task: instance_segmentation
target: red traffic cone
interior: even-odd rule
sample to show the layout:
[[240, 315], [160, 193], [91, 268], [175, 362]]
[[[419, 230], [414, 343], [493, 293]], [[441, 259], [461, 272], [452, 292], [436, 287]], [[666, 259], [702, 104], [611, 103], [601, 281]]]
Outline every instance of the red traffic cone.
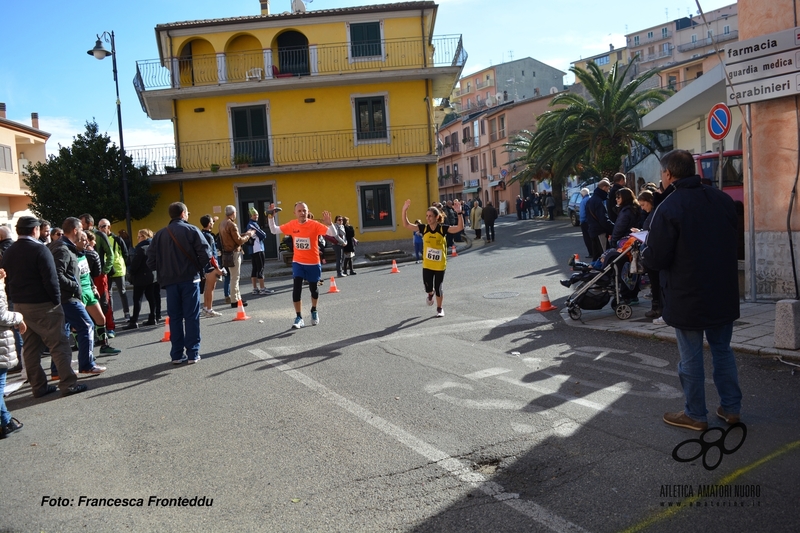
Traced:
[[394, 274], [395, 273], [400, 273], [400, 272], [397, 265], [396, 260], [392, 260], [392, 269], [390, 273]]
[[557, 307], [552, 305], [549, 298], [546, 287], [542, 286], [542, 293], [540, 306], [535, 309], [541, 312], [551, 311], [557, 309]]
[[330, 277], [330, 288], [328, 292], [329, 293], [338, 293], [341, 291], [337, 288], [336, 283], [334, 277]]
[[237, 314], [233, 321], [241, 321], [248, 320], [252, 317], [247, 316], [241, 299], [239, 298], [237, 308]]
[[166, 342], [170, 341], [170, 320], [168, 316], [167, 315], [165, 322], [165, 326], [164, 335], [161, 340], [161, 342]]
[[451, 256], [449, 257], [457, 257], [458, 255], [456, 250], [456, 246], [454, 244], [452, 247]]

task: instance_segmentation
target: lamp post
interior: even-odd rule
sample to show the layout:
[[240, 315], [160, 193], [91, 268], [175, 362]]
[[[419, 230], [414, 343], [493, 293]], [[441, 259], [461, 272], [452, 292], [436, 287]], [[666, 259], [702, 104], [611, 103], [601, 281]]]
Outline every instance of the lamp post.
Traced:
[[[116, 90], [116, 102], [118, 121], [121, 158], [121, 169], [125, 208], [126, 225], [129, 239], [132, 239], [131, 219], [130, 210], [127, 175], [125, 161], [125, 152], [123, 136], [122, 118], [117, 69], [114, 32], [104, 32], [97, 36], [95, 47], [86, 53], [101, 61], [110, 55], [112, 59], [113, 72]], [[103, 41], [111, 43], [111, 51], [106, 50], [103, 45]]]

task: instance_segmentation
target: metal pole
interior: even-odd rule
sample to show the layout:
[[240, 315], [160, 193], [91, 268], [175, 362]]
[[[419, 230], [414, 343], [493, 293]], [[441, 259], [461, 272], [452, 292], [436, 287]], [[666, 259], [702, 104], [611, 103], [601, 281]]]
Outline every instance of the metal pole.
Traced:
[[118, 81], [115, 44], [115, 38], [113, 30], [111, 33], [112, 62], [116, 93], [116, 103], [118, 119], [119, 135], [121, 158], [121, 170], [125, 208], [126, 226], [128, 237], [132, 239], [131, 219], [126, 166], [126, 157], [124, 145], [121, 106]]
[[720, 139], [719, 148], [719, 156], [718, 167], [717, 172], [718, 188], [721, 192], [723, 189], [723, 160], [724, 142], [724, 138]]
[[747, 159], [748, 161], [746, 174], [748, 197], [748, 234], [749, 238], [748, 249], [750, 269], [750, 295], [752, 303], [757, 301], [756, 262], [755, 227], [754, 204], [753, 156], [752, 147], [752, 134], [751, 105], [747, 103], [746, 108], [747, 138]]

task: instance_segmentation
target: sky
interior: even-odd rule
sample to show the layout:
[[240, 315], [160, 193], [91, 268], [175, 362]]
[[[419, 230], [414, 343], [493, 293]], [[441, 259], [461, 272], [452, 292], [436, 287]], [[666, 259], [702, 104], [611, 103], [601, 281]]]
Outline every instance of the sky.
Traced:
[[[174, 143], [170, 120], [151, 121], [141, 108], [132, 83], [137, 61], [155, 59], [158, 53], [154, 29], [157, 24], [224, 17], [260, 15], [260, 0], [151, 0], [91, 2], [84, 0], [30, 0], [22, 2], [4, 1], [0, 49], [4, 54], [0, 66], [0, 101], [7, 104], [7, 118], [30, 126], [30, 113], [38, 112], [40, 129], [52, 134], [47, 144], [47, 154], [56, 154], [59, 144], [68, 147], [91, 119], [118, 144], [116, 101], [111, 57], [100, 61], [86, 54], [103, 31], [115, 33], [125, 149], [145, 145]], [[514, 59], [532, 57], [567, 73], [571, 62], [607, 51], [612, 43], [616, 49], [625, 45], [625, 34], [696, 13], [696, 0], [672, 0], [661, 2], [642, 2], [638, 0], [613, 0], [605, 3], [594, 0], [440, 0], [434, 36], [461, 34], [469, 56], [463, 75]], [[310, 11], [389, 2], [380, 0], [315, 0], [306, 6]], [[704, 12], [735, 3], [731, 0], [699, 0]], [[291, 0], [271, 0], [272, 14], [290, 10]], [[574, 81], [570, 73], [564, 83]]]

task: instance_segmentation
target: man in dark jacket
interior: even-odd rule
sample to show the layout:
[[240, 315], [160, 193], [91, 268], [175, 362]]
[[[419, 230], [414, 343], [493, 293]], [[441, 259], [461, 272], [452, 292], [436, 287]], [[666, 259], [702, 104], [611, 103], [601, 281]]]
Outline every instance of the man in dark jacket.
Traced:
[[495, 241], [495, 227], [494, 229], [495, 222], [498, 217], [497, 209], [493, 206], [492, 202], [487, 202], [486, 207], [483, 209], [482, 216], [483, 221], [486, 226], [486, 242], [489, 243]]
[[60, 302], [61, 295], [53, 257], [49, 250], [39, 240], [39, 220], [34, 217], [20, 217], [16, 227], [19, 238], [3, 255], [3, 266], [7, 274], [6, 290], [15, 303], [16, 311], [23, 314], [27, 328], [23, 336], [24, 343], [23, 356], [33, 396], [37, 398], [56, 391], [56, 387], [47, 383], [47, 377], [41, 365], [41, 357], [45, 348], [49, 348], [60, 377], [59, 386], [63, 397], [85, 391], [87, 385], [77, 384], [77, 378], [71, 366], [72, 353], [65, 330], [64, 314]]
[[626, 178], [625, 174], [618, 172], [613, 176], [613, 184], [609, 192], [606, 202], [606, 208], [609, 218], [612, 223], [615, 223], [618, 215], [618, 210], [616, 201], [617, 193], [619, 190], [625, 187], [625, 182]]
[[200, 360], [199, 350], [200, 346], [200, 295], [199, 286], [201, 273], [211, 257], [211, 252], [208, 244], [198, 228], [187, 223], [188, 211], [184, 203], [176, 202], [169, 205], [169, 213], [171, 220], [167, 227], [157, 232], [147, 252], [147, 267], [156, 271], [160, 286], [165, 288], [167, 293], [167, 312], [170, 319], [171, 343], [170, 356], [173, 364], [180, 364], [188, 360], [190, 365]]
[[587, 200], [586, 211], [586, 220], [588, 224], [588, 232], [592, 241], [593, 249], [592, 255], [593, 260], [597, 260], [607, 248], [608, 241], [608, 237], [613, 231], [614, 225], [609, 218], [606, 208], [606, 201], [609, 196], [608, 192], [611, 186], [608, 180], [603, 179], [598, 184], [591, 197]]
[[737, 246], [737, 217], [732, 199], [724, 193], [711, 187], [703, 186], [695, 172], [695, 165], [692, 154], [683, 150], [674, 150], [661, 157], [662, 183], [666, 190], [671, 185], [675, 190], [654, 210], [643, 258], [646, 266], [660, 271], [664, 322], [675, 328], [681, 360], [678, 367], [678, 374], [686, 397], [684, 410], [676, 413], [666, 413], [662, 419], [668, 424], [700, 431], [707, 429], [703, 351], [704, 333], [711, 350], [715, 384], [721, 403], [715, 413], [728, 423], [738, 423], [742, 397], [735, 358], [730, 345], [734, 321], [739, 317]]
[[96, 364], [93, 352], [94, 346], [94, 324], [85, 307], [82, 295], [83, 291], [80, 283], [81, 275], [77, 257], [78, 251], [75, 244], [82, 230], [80, 220], [71, 216], [62, 223], [63, 236], [50, 247], [55, 264], [61, 295], [61, 304], [66, 321], [75, 330], [78, 347], [79, 374], [100, 374], [107, 368]]

